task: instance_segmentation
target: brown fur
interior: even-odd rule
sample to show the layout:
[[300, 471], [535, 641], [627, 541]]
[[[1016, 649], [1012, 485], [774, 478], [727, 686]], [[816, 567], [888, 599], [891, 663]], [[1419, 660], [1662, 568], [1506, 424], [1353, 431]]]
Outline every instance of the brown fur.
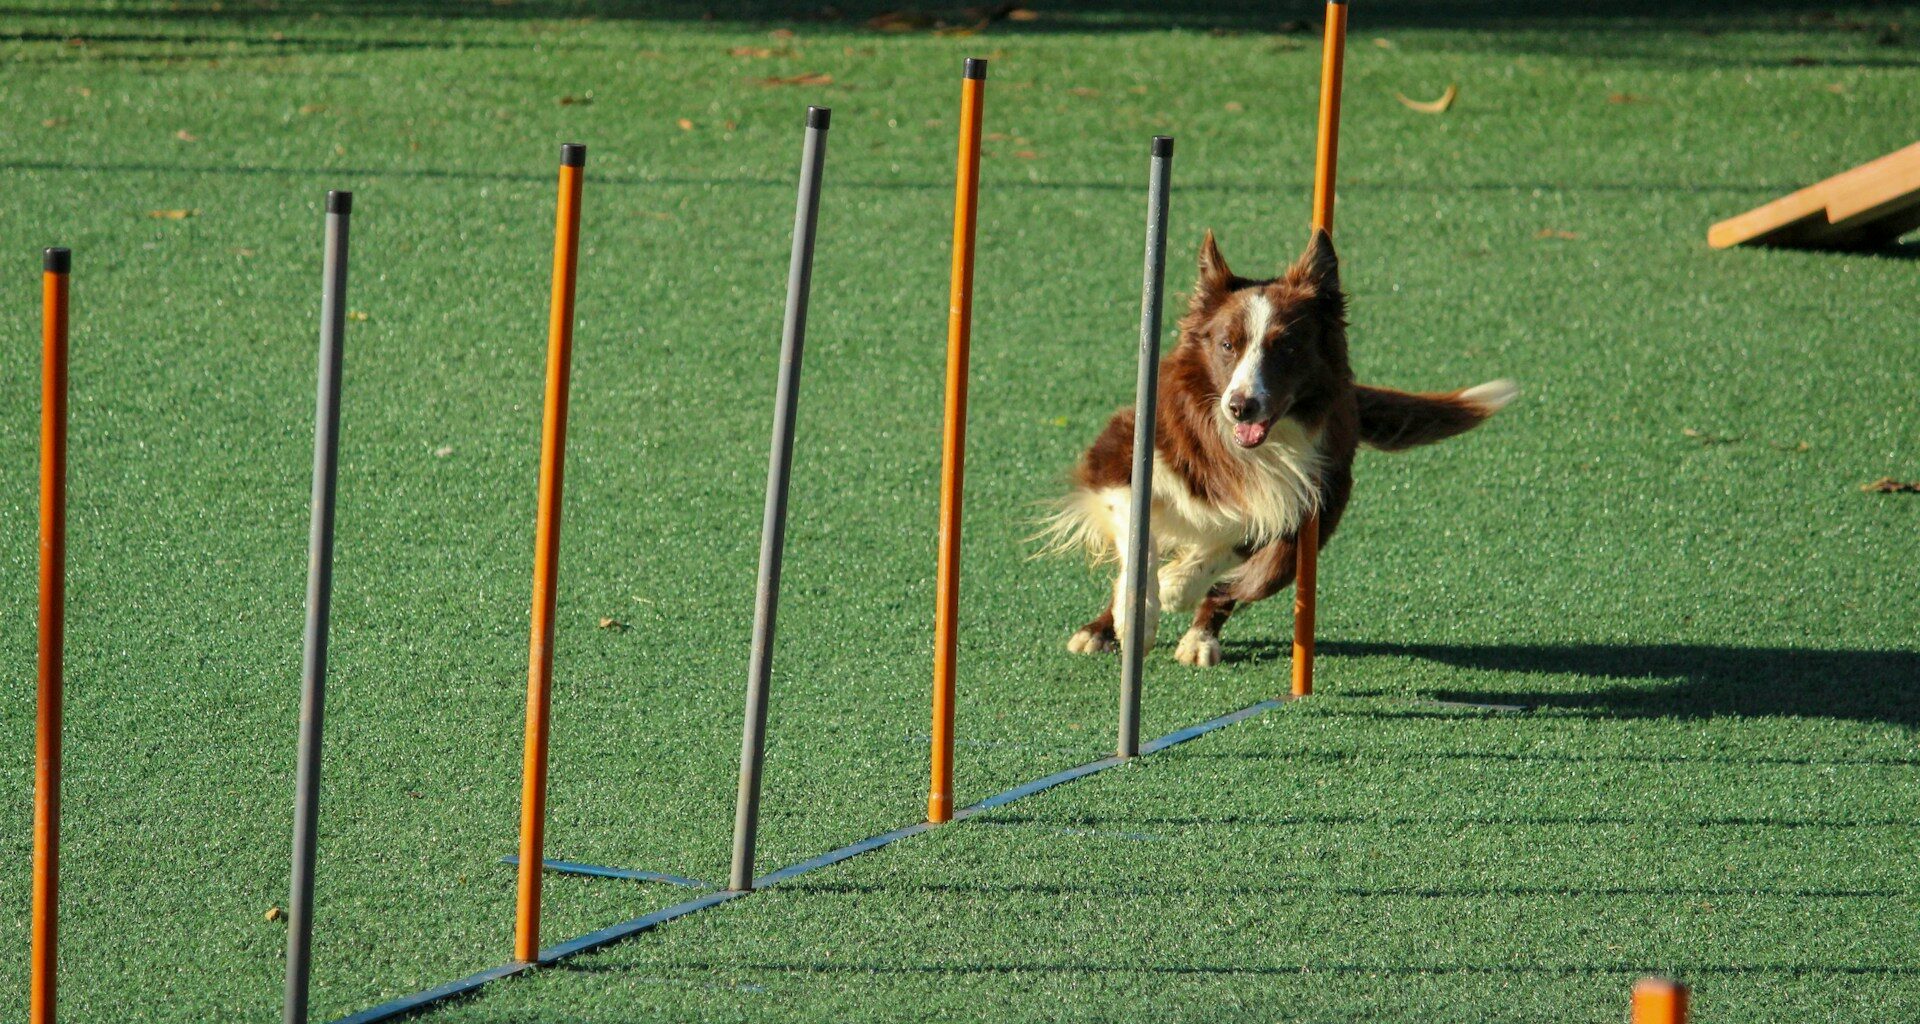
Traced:
[[[1451, 437], [1487, 419], [1510, 392], [1415, 394], [1356, 384], [1348, 361], [1346, 307], [1331, 239], [1317, 231], [1305, 253], [1279, 277], [1262, 280], [1237, 277], [1230, 271], [1209, 231], [1199, 254], [1199, 280], [1179, 325], [1179, 343], [1161, 362], [1155, 445], [1160, 466], [1155, 479], [1183, 485], [1193, 504], [1261, 520], [1250, 504], [1276, 492], [1249, 475], [1273, 470], [1249, 450], [1228, 428], [1272, 407], [1265, 444], [1282, 444], [1281, 436], [1315, 438], [1303, 465], [1313, 466], [1307, 504], [1319, 509], [1321, 546], [1334, 537], [1351, 495], [1353, 458], [1360, 443], [1394, 451]], [[1239, 606], [1271, 596], [1293, 583], [1296, 563], [1296, 532], [1267, 537], [1251, 529], [1227, 543], [1226, 570], [1210, 581], [1194, 610], [1193, 628], [1218, 658], [1217, 634]], [[1081, 499], [1130, 486], [1134, 413], [1125, 408], [1115, 414], [1089, 447], [1072, 475]], [[1262, 345], [1260, 405], [1246, 416], [1225, 411], [1223, 393], [1248, 345]], [[1111, 605], [1076, 635], [1076, 651], [1114, 648], [1115, 612]], [[1246, 338], [1248, 304], [1263, 299], [1272, 310], [1267, 338]], [[1056, 531], [1088, 538], [1099, 536], [1082, 518]], [[1162, 494], [1156, 487], [1155, 544], [1164, 544]], [[1180, 660], [1189, 661], [1187, 642], [1182, 642]], [[1484, 405], [1473, 398], [1498, 394]]]

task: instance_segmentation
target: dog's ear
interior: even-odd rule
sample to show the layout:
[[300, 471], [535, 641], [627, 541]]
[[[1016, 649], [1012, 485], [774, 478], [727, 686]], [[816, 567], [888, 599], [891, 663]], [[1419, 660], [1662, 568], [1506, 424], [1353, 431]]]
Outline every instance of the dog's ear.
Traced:
[[1289, 281], [1310, 287], [1321, 294], [1339, 292], [1338, 261], [1329, 232], [1324, 229], [1315, 229], [1307, 249], [1286, 273], [1286, 277]]
[[1198, 281], [1193, 297], [1193, 304], [1196, 309], [1210, 304], [1232, 290], [1233, 274], [1220, 252], [1212, 232], [1208, 229], [1200, 248], [1198, 258]]

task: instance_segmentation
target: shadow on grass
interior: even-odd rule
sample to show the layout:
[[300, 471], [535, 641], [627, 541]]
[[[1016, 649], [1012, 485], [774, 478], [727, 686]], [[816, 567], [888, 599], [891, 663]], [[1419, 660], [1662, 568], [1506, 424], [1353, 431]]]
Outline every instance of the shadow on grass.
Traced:
[[[1646, 965], [1629, 962], [1585, 963], [1516, 960], [1490, 964], [1466, 964], [1444, 961], [1410, 964], [1315, 962], [1304, 964], [1181, 964], [1072, 962], [1049, 963], [1023, 959], [1004, 963], [967, 963], [946, 961], [935, 963], [788, 961], [681, 962], [638, 965], [609, 960], [564, 963], [551, 968], [559, 972], [592, 975], [664, 969], [699, 973], [757, 971], [830, 975], [1112, 975], [1296, 977], [1324, 974], [1375, 976], [1409, 976], [1460, 975], [1578, 977], [1597, 975], [1642, 976]], [[1731, 964], [1687, 964], [1688, 975], [1758, 976], [1779, 975], [1830, 975], [1876, 977], [1920, 977], [1920, 966], [1905, 964], [1840, 964], [1784, 961], [1777, 963]], [[521, 1017], [497, 1019], [523, 1021]]]
[[[1425, 694], [1435, 699], [1465, 703], [1527, 705], [1546, 710], [1572, 709], [1625, 718], [1654, 717], [1705, 718], [1718, 716], [1832, 718], [1888, 723], [1910, 728], [1920, 726], [1920, 651], [1766, 648], [1678, 644], [1461, 645], [1323, 641], [1318, 648], [1325, 656], [1349, 658], [1413, 658], [1476, 671], [1583, 677], [1604, 684], [1576, 692], [1554, 689], [1444, 689]], [[1240, 641], [1227, 644], [1231, 655], [1258, 663], [1286, 659], [1291, 649], [1276, 641]]]
[[[295, 5], [262, 0], [244, 5], [222, 0], [183, 0], [138, 15], [166, 21], [266, 20], [308, 15], [373, 18], [508, 20], [591, 19], [644, 21], [837, 23], [863, 27], [879, 15], [890, 14], [891, 31], [933, 31], [941, 27], [972, 28], [987, 24], [995, 31], [1040, 32], [1161, 29], [1170, 27], [1231, 31], [1300, 32], [1315, 30], [1324, 5], [1314, 0], [1275, 4], [1225, 3], [1214, 0], [495, 0], [491, 3], [447, 3], [434, 0], [311, 0]], [[1365, 7], [1367, 28], [1519, 28], [1556, 31], [1593, 29], [1718, 31], [1783, 28], [1801, 31], [1882, 32], [1901, 19], [1901, 5], [1889, 5], [1867, 18], [1847, 18], [1835, 12], [1831, 0], [1710, 0], [1680, 6], [1664, 0], [1597, 0], [1572, 8], [1558, 0], [1376, 0]], [[56, 12], [58, 7], [15, 3], [0, 9], [0, 13], [21, 15]], [[1016, 8], [1027, 8], [1033, 16], [1016, 20], [1007, 16]], [[103, 12], [124, 18], [130, 12]]]

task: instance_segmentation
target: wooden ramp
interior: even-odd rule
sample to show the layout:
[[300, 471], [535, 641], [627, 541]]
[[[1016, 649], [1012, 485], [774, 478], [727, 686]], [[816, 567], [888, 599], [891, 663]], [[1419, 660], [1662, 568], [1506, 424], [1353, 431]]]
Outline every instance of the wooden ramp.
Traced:
[[1764, 245], [1810, 248], [1857, 249], [1887, 244], [1920, 227], [1920, 141], [1906, 147], [1737, 216], [1714, 224], [1708, 231], [1708, 243], [1716, 249], [1739, 245]]

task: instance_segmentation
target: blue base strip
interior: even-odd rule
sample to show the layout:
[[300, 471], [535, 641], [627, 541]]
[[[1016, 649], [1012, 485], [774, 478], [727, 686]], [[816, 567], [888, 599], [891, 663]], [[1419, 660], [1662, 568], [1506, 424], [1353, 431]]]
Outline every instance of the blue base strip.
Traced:
[[[711, 884], [697, 880], [667, 873], [635, 869], [617, 868], [551, 859], [544, 859], [543, 866], [544, 871], [582, 876], [658, 882], [696, 889], [713, 888]], [[517, 866], [520, 860], [515, 854], [500, 858], [500, 863]]]
[[[332, 1024], [375, 1024], [416, 1014], [438, 1003], [472, 993], [485, 983], [597, 949], [694, 913], [750, 894], [742, 890], [720, 890], [580, 937], [540, 951], [537, 965], [515, 961], [415, 995], [391, 1001], [336, 1021]], [[769, 887], [939, 827], [922, 822], [874, 836], [769, 873], [755, 881], [756, 889]], [[1128, 759], [1114, 756], [1070, 768], [1021, 785], [954, 812], [953, 821], [958, 822], [1058, 786], [1125, 763]], [[1281, 706], [1286, 699], [1265, 701], [1157, 738], [1141, 746], [1141, 756], [1153, 754]], [[602, 877], [643, 879], [704, 887], [704, 883], [658, 873], [546, 860], [546, 869]]]
[[333, 1024], [372, 1024], [411, 1015], [438, 1003], [469, 994], [489, 982], [531, 969], [534, 965], [525, 962], [515, 961], [419, 993], [390, 1001], [338, 1020]]

